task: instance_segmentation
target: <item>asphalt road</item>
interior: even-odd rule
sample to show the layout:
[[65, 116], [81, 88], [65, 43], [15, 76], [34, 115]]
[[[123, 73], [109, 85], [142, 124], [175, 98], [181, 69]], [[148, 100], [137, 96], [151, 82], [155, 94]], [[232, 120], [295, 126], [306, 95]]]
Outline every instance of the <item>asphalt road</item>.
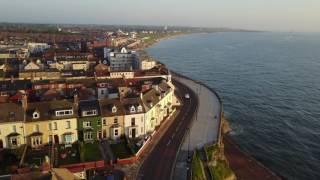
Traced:
[[[164, 134], [145, 160], [141, 166], [138, 177], [137, 179], [146, 180], [166, 180], [170, 179], [171, 172], [173, 167], [175, 158], [183, 137], [187, 130], [195, 112], [198, 105], [197, 95], [190, 89], [186, 86], [176, 81], [173, 81], [179, 93], [182, 98], [183, 102], [180, 112], [174, 121]], [[191, 97], [188, 99], [184, 98], [184, 96], [187, 92]]]

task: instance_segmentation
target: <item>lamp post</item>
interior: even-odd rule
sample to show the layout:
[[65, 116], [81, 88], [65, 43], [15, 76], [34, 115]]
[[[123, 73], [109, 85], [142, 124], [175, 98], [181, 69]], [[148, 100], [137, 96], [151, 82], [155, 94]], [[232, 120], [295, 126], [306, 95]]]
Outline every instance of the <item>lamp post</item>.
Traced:
[[190, 160], [190, 132], [191, 134], [190, 128], [187, 128], [188, 136], [188, 146], [187, 157], [187, 161], [189, 164]]

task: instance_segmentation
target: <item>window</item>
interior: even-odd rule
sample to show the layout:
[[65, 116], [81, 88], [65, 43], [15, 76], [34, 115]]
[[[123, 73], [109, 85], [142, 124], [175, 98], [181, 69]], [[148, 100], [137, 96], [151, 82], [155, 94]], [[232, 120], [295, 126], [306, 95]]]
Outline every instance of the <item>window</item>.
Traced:
[[118, 118], [116, 116], [114, 119], [114, 124], [117, 124], [118, 122]]
[[107, 134], [107, 132], [104, 128], [103, 133], [103, 138], [106, 138]]
[[35, 133], [36, 132], [39, 132], [39, 124], [36, 124], [34, 128]]
[[49, 135], [49, 143], [52, 143], [53, 141], [53, 135]]
[[141, 133], [143, 133], [143, 127], [141, 127]]
[[83, 124], [84, 127], [92, 127], [92, 125], [91, 121], [84, 121]]
[[138, 107], [138, 112], [142, 112], [142, 106], [140, 104]]
[[133, 106], [130, 107], [130, 112], [133, 113], [135, 112], [135, 107]]
[[11, 137], [9, 141], [12, 147], [13, 146], [18, 146], [20, 144], [20, 140], [19, 137], [15, 136], [13, 137]]
[[71, 109], [67, 110], [63, 110], [55, 111], [56, 116], [62, 116], [73, 115], [73, 110]]
[[52, 123], [49, 123], [48, 126], [48, 128], [51, 132], [52, 128]]
[[101, 92], [101, 95], [104, 95], [104, 90], [99, 91]]
[[116, 106], [113, 106], [112, 109], [112, 113], [116, 113], [117, 111], [117, 110]]
[[95, 108], [94, 110], [84, 111], [82, 113], [83, 116], [92, 116], [97, 115], [97, 111]]
[[10, 119], [11, 119], [15, 118], [15, 114], [16, 116], [15, 112], [10, 112], [9, 115]]
[[71, 127], [71, 122], [70, 121], [66, 121], [66, 129], [70, 129]]
[[68, 143], [72, 143], [72, 134], [66, 134], [65, 136], [64, 134], [64, 139], [65, 143], [70, 144]]
[[97, 125], [100, 126], [101, 124], [101, 120], [99, 118], [97, 121]]
[[42, 144], [42, 140], [41, 136], [36, 136], [31, 138], [32, 146], [34, 147], [38, 146]]
[[90, 131], [86, 132], [84, 134], [84, 140], [92, 140], [93, 136], [92, 137], [92, 132]]
[[115, 129], [114, 132], [114, 136], [118, 136], [118, 129]]
[[13, 132], [16, 132], [16, 125], [13, 125], [12, 128]]
[[106, 119], [103, 119], [103, 125], [106, 125]]
[[58, 129], [57, 124], [57, 122], [54, 122], [54, 130], [57, 130]]
[[135, 118], [132, 118], [131, 121], [131, 126], [135, 126]]
[[38, 112], [34, 112], [33, 115], [33, 119], [38, 119], [40, 117]]

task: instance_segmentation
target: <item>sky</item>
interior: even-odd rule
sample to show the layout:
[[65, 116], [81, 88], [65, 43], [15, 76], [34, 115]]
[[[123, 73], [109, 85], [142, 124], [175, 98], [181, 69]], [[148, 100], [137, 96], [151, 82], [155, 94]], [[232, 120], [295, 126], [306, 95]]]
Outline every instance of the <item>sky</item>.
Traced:
[[0, 22], [51, 23], [90, 24], [102, 24], [143, 25], [167, 25], [205, 27], [224, 27], [254, 30], [301, 32], [320, 32], [320, 0], [0, 0]]

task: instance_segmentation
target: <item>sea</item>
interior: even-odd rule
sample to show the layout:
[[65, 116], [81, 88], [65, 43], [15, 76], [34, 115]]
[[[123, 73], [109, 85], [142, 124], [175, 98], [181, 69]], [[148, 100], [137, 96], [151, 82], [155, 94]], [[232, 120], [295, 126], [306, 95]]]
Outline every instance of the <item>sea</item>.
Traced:
[[166, 64], [170, 69], [178, 72], [205, 83], [217, 91], [223, 101], [225, 116], [230, 123], [232, 130], [230, 136], [241, 148], [284, 179], [301, 180], [315, 180], [320, 179], [320, 33], [287, 33], [265, 32], [223, 32], [219, 33], [209, 33], [185, 35], [162, 41], [146, 49], [149, 55]]

